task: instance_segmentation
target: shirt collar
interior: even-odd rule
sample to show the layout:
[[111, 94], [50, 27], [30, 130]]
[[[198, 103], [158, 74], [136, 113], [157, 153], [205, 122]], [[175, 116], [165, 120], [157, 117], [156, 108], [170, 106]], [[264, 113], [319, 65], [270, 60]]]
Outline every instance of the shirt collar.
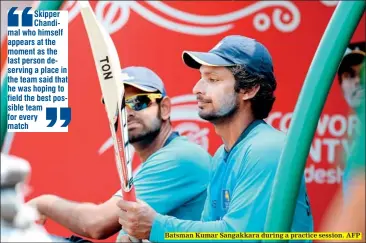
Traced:
[[237, 140], [234, 144], [230, 151], [227, 152], [225, 148], [224, 149], [225, 153], [229, 154], [235, 147], [235, 146], [243, 140], [254, 128], [260, 124], [264, 123], [264, 121], [262, 120], [254, 120], [246, 127]]

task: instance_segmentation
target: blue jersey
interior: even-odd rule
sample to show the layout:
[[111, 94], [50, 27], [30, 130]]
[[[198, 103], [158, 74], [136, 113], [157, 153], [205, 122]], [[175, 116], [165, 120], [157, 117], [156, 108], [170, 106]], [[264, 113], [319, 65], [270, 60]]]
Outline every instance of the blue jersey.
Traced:
[[[158, 214], [153, 223], [152, 229], [149, 240], [153, 242], [160, 242], [164, 241], [164, 232], [263, 232], [265, 223], [268, 206], [276, 171], [279, 164], [279, 160], [285, 141], [285, 135], [267, 124], [262, 120], [257, 120], [252, 123], [242, 134], [230, 152], [226, 152], [223, 146], [219, 148], [214, 157], [210, 177], [207, 198], [202, 216], [201, 221], [185, 221], [177, 219], [173, 217]], [[294, 216], [292, 227], [292, 232], [313, 232], [313, 220], [309, 204], [306, 193], [305, 178], [303, 177], [296, 204], [296, 210]]]
[[[140, 169], [134, 177], [134, 182], [136, 193], [136, 197], [146, 202], [159, 213], [173, 216], [180, 219], [191, 220], [200, 220], [207, 193], [207, 186], [209, 182], [209, 172], [211, 160], [209, 153], [196, 143], [191, 142], [185, 137], [173, 133], [168, 140], [163, 148], [160, 149], [153, 154], [142, 164]], [[120, 190], [114, 195], [121, 196]], [[120, 235], [125, 234], [121, 230]]]

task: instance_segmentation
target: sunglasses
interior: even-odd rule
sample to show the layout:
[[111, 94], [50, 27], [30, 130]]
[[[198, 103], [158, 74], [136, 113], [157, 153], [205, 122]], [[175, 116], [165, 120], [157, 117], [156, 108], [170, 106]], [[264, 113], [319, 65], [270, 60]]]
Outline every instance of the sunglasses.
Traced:
[[139, 94], [128, 97], [125, 100], [125, 104], [131, 109], [135, 111], [139, 111], [145, 109], [158, 99], [160, 99], [162, 98], [162, 94], [152, 93], [148, 94], [144, 93], [146, 94]]

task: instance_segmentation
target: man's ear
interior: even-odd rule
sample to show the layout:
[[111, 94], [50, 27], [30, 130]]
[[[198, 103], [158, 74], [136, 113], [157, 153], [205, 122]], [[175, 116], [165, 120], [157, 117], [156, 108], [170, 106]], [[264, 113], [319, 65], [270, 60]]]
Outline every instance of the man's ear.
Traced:
[[243, 90], [243, 88], [240, 92], [242, 95], [242, 100], [247, 100], [252, 99], [256, 95], [260, 88], [260, 85], [258, 84], [253, 87], [248, 89]]
[[161, 114], [161, 118], [164, 120], [168, 120], [170, 118], [171, 112], [171, 99], [167, 96], [163, 98], [160, 103]]

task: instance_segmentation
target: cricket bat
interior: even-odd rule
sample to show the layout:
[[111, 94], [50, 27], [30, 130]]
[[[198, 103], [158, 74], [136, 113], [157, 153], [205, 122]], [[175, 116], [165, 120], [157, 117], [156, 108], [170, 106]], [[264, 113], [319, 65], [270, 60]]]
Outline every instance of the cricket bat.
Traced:
[[[88, 1], [79, 1], [80, 9], [85, 27], [87, 32], [95, 63], [106, 110], [114, 145], [115, 157], [117, 168], [121, 183], [123, 199], [129, 201], [136, 201], [135, 191], [133, 181], [132, 160], [129, 149], [127, 121], [127, 116], [125, 106], [125, 94], [121, 74], [121, 66], [116, 48], [110, 36], [96, 18], [96, 17]], [[142, 242], [134, 238], [130, 237], [133, 242]]]

